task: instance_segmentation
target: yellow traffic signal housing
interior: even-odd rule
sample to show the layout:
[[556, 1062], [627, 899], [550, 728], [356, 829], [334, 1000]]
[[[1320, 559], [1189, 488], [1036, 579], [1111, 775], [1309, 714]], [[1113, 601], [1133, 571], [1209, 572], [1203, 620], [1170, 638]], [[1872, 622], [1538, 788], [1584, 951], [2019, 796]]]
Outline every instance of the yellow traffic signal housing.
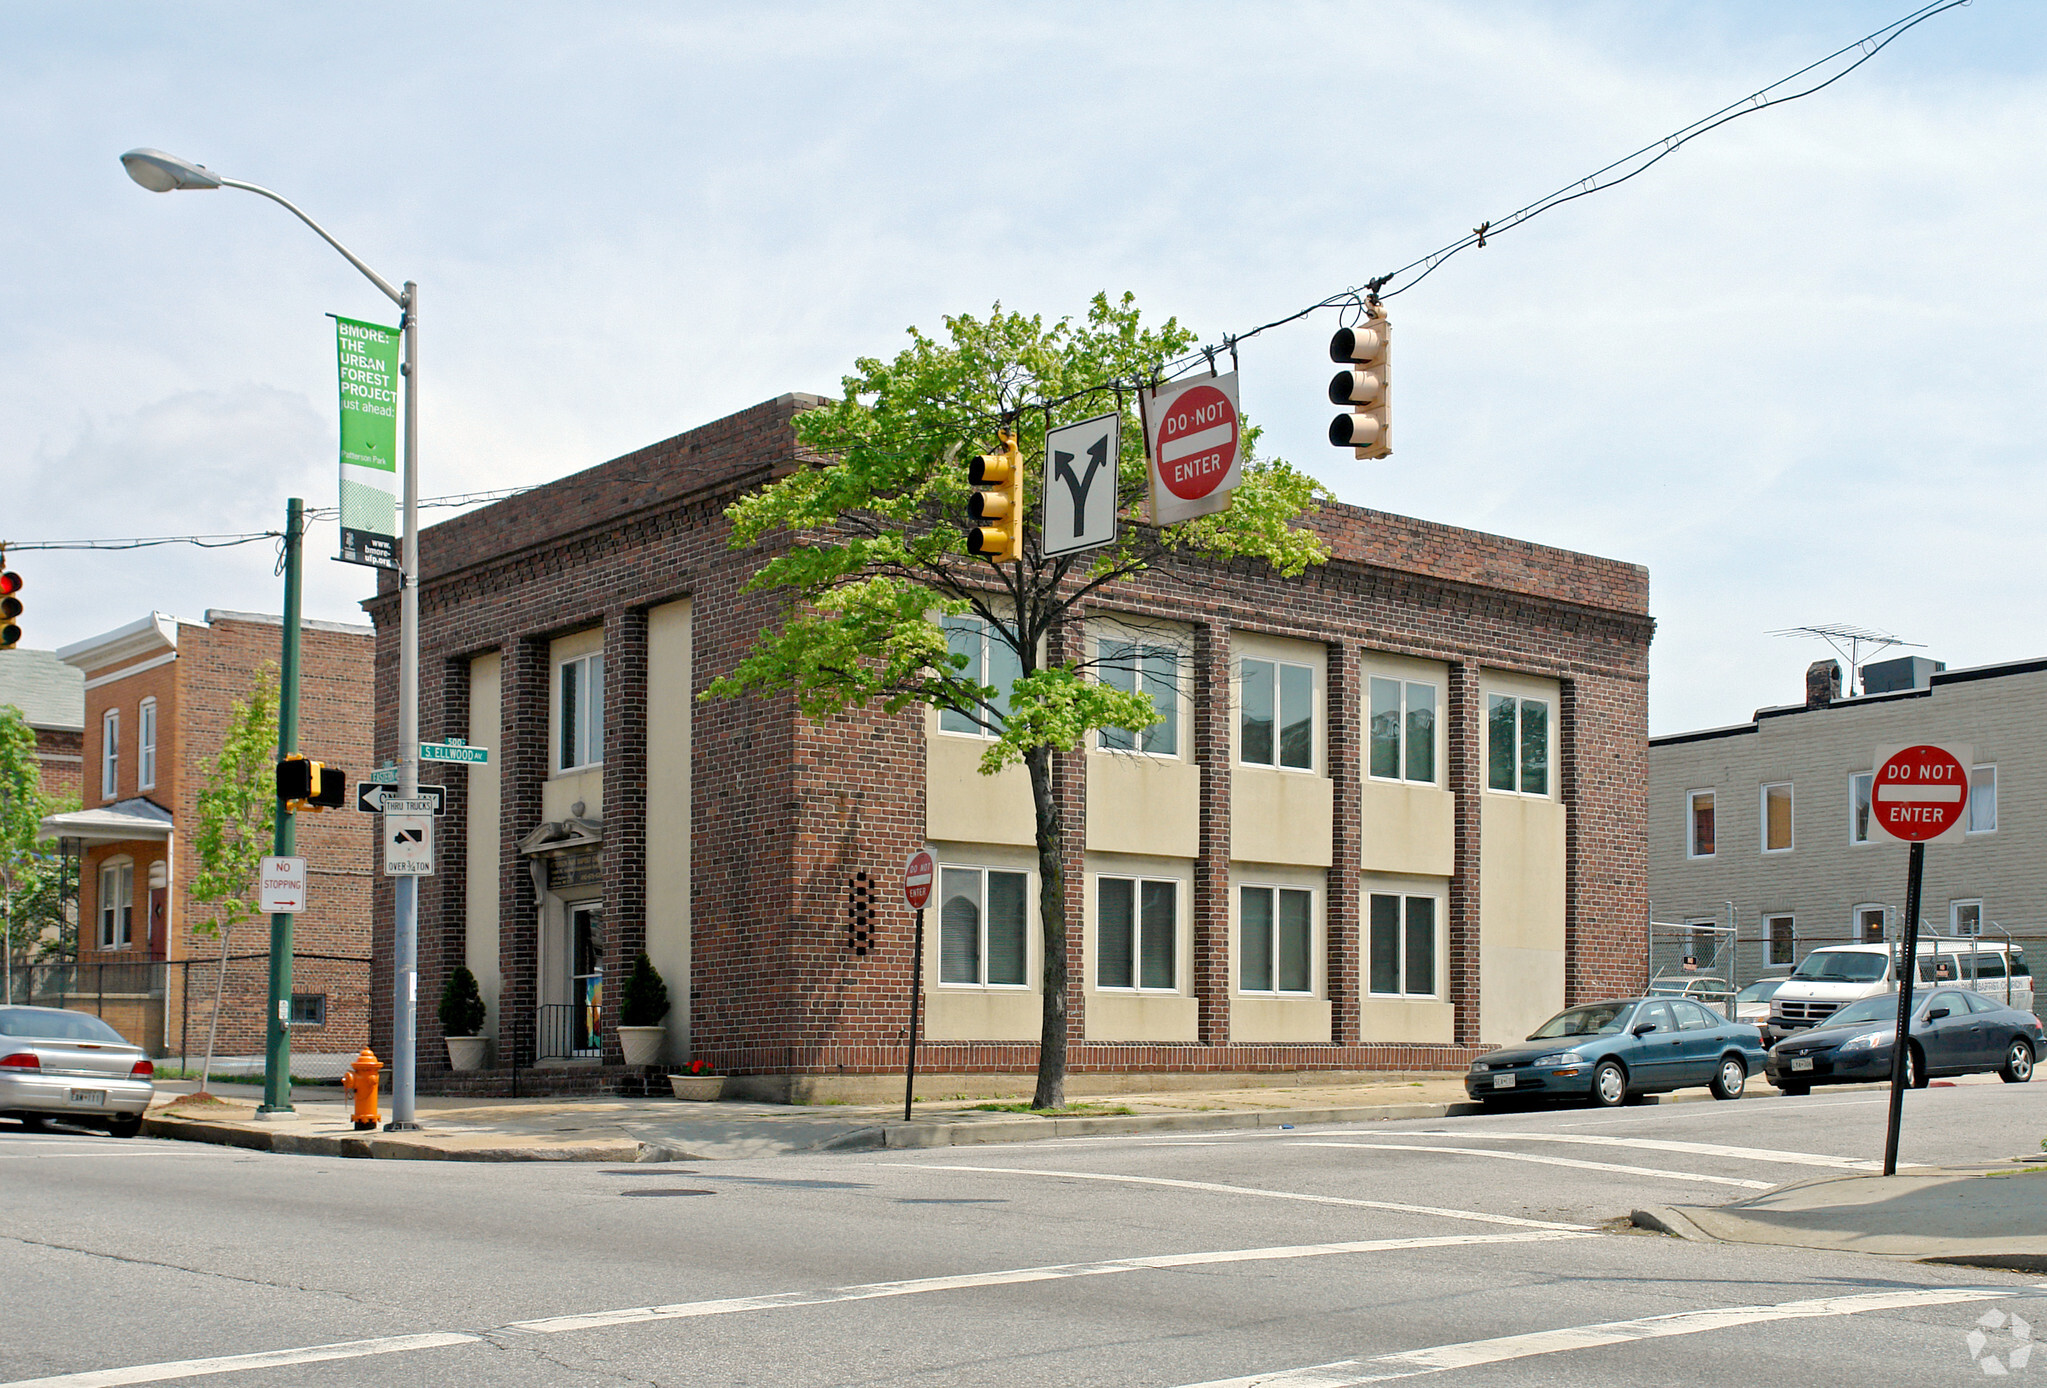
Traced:
[[20, 641], [22, 632], [17, 620], [24, 609], [18, 595], [24, 583], [18, 574], [6, 569], [4, 547], [0, 547], [0, 650], [13, 649]]
[[1348, 406], [1352, 413], [1335, 416], [1330, 425], [1328, 435], [1331, 445], [1352, 447], [1358, 460], [1390, 456], [1390, 321], [1375, 307], [1370, 316], [1353, 327], [1339, 329], [1330, 340], [1330, 359], [1348, 365], [1331, 379], [1328, 393], [1331, 403]]
[[293, 813], [304, 811], [318, 812], [345, 804], [347, 783], [345, 769], [330, 767], [297, 754], [278, 760], [276, 767], [276, 793], [286, 812]]
[[1006, 431], [1000, 435], [1002, 451], [977, 457], [969, 463], [969, 481], [976, 489], [968, 501], [968, 514], [973, 524], [967, 529], [968, 552], [998, 562], [1020, 561], [1023, 554], [1023, 526], [1024, 504], [1022, 459], [1013, 433]]

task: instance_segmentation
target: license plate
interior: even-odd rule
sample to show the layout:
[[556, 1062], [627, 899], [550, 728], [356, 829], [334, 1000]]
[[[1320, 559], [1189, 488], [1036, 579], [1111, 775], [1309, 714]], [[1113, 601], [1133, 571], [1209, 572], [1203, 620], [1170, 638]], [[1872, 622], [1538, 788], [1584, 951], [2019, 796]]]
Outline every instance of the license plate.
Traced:
[[1811, 1057], [1792, 1059], [1790, 1068], [1794, 1071], [1811, 1071], [1814, 1067], [1814, 1062]]
[[1510, 1089], [1515, 1087], [1516, 1077], [1511, 1074], [1501, 1074], [1494, 1077], [1492, 1082], [1495, 1089]]
[[74, 1104], [101, 1106], [106, 1103], [106, 1091], [74, 1088], [69, 1091], [69, 1101]]

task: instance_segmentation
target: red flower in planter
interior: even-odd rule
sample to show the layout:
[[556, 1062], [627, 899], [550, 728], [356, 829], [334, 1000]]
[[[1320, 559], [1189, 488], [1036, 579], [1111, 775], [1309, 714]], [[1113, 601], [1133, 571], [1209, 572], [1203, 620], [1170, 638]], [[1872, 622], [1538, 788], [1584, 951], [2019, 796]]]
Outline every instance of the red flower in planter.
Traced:
[[708, 1061], [700, 1059], [694, 1059], [685, 1063], [682, 1068], [681, 1073], [685, 1075], [695, 1077], [712, 1075], [716, 1073], [715, 1069]]

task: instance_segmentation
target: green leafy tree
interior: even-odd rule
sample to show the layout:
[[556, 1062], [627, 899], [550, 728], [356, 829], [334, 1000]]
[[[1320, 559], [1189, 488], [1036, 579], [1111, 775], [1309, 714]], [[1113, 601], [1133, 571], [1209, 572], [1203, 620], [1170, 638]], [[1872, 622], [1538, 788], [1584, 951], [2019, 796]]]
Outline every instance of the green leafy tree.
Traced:
[[[768, 542], [775, 551], [751, 579], [752, 588], [785, 590], [792, 600], [785, 616], [706, 697], [792, 693], [804, 714], [818, 720], [877, 701], [890, 714], [920, 702], [968, 715], [994, 734], [980, 765], [985, 776], [1021, 761], [1028, 771], [1034, 805], [1043, 947], [1043, 1020], [1034, 1107], [1060, 1107], [1066, 1070], [1065, 820], [1053, 788], [1053, 755], [1073, 751], [1097, 728], [1141, 729], [1162, 721], [1148, 696], [1089, 678], [1088, 660], [1063, 658], [1045, 643], [1082, 604], [1177, 553], [1217, 562], [1251, 557], [1290, 577], [1328, 556], [1318, 536], [1296, 524], [1326, 492], [1284, 461], [1256, 457], [1256, 429], [1242, 429], [1243, 480], [1227, 510], [1163, 529], [1139, 523], [1148, 489], [1146, 456], [1130, 383], [1147, 380], [1195, 340], [1175, 319], [1148, 326], [1128, 293], [1118, 302], [1099, 294], [1083, 319], [1052, 322], [995, 307], [987, 318], [948, 317], [944, 340], [910, 329], [910, 343], [891, 361], [859, 358], [840, 398], [797, 417], [797, 439], [820, 458], [730, 506], [735, 548]], [[1115, 476], [1122, 524], [1115, 544], [1074, 554], [1045, 556], [1035, 526], [1026, 526], [1024, 559], [1000, 565], [967, 552], [963, 524], [971, 490], [961, 458], [996, 449], [1001, 431], [1013, 430], [1024, 458], [1027, 516], [1036, 512], [1045, 430], [1112, 412], [1123, 414]], [[950, 648], [943, 618], [970, 615], [1011, 655], [1018, 675], [1005, 689], [985, 681], [968, 655]]]
[[277, 807], [275, 773], [278, 732], [278, 706], [274, 667], [266, 664], [256, 675], [246, 700], [237, 701], [230, 713], [222, 745], [196, 798], [196, 827], [192, 838], [197, 865], [192, 890], [194, 900], [212, 906], [213, 921], [194, 923], [194, 933], [218, 939], [220, 956], [213, 1012], [200, 1082], [203, 1093], [213, 1061], [232, 930], [240, 923], [261, 913], [254, 899], [261, 859], [273, 848]]
[[6, 917], [0, 928], [0, 945], [11, 962], [41, 949], [61, 948], [63, 916], [61, 858], [51, 845], [36, 842], [40, 823], [45, 816], [78, 808], [75, 800], [61, 801], [42, 792], [36, 733], [17, 706], [0, 704], [0, 866], [8, 880]]

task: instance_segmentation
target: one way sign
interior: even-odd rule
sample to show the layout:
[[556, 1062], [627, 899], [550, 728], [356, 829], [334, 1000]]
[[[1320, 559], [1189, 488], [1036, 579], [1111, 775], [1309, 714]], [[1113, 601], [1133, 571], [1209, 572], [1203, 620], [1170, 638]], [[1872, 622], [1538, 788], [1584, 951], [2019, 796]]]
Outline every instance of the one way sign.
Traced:
[[[372, 782], [356, 782], [355, 786], [356, 794], [356, 809], [361, 813], [384, 814], [386, 801], [401, 799], [398, 786]], [[445, 806], [445, 790], [442, 786], [421, 784], [416, 798], [432, 800], [433, 806], [432, 814], [442, 816]]]
[[1119, 414], [1112, 413], [1046, 433], [1042, 525], [1042, 551], [1047, 557], [1112, 544], [1117, 536]]

